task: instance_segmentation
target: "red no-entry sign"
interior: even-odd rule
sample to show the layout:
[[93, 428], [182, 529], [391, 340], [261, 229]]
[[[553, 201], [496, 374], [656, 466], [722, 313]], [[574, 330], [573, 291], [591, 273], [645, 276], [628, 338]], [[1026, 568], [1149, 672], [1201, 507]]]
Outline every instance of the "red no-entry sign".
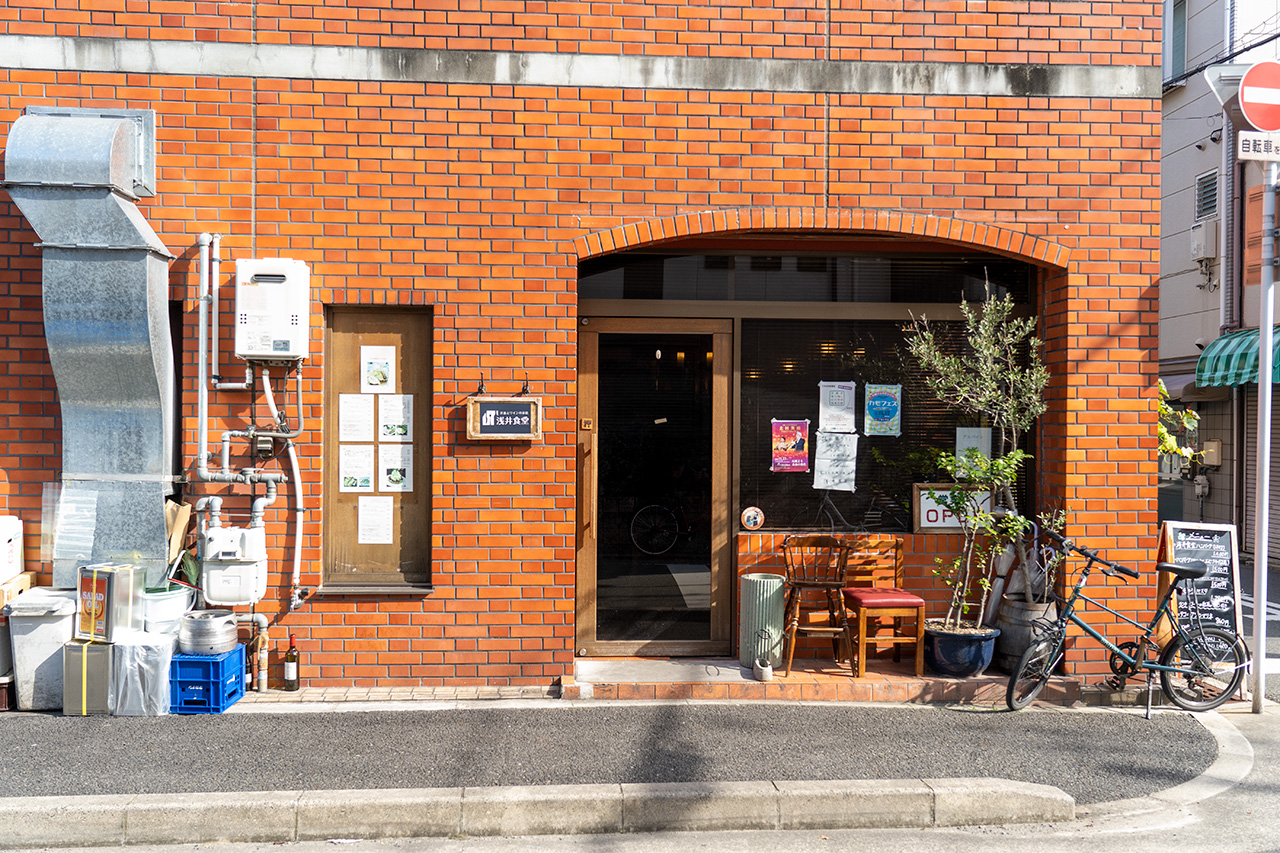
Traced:
[[1268, 60], [1256, 63], [1247, 70], [1241, 80], [1238, 99], [1242, 111], [1247, 121], [1257, 130], [1268, 132], [1280, 131], [1280, 62]]

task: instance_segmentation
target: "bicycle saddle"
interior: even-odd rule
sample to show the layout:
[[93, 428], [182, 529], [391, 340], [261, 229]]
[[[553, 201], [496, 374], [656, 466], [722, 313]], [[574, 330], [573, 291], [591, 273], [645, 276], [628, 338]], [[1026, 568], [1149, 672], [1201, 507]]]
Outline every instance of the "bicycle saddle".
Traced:
[[1167, 572], [1182, 580], [1192, 580], [1201, 578], [1208, 572], [1208, 566], [1202, 562], [1198, 562], [1194, 565], [1185, 565], [1163, 562], [1157, 564], [1156, 569], [1162, 572]]

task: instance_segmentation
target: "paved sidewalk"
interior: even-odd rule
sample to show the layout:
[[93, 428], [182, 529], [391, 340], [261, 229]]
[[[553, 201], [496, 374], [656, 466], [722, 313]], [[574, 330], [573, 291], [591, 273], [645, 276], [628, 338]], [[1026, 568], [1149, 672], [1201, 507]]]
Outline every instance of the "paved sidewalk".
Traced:
[[914, 827], [1073, 820], [1078, 806], [1095, 811], [1109, 800], [1153, 797], [1242, 777], [1249, 767], [1249, 746], [1217, 714], [1156, 713], [1151, 721], [1128, 711], [1044, 708], [1014, 714], [989, 708], [770, 702], [760, 703], [430, 699], [334, 700], [245, 701], [223, 715], [150, 718], [88, 717], [14, 713], [0, 716], [0, 824], [14, 829], [0, 835], [0, 846], [15, 847], [392, 837], [711, 829]]

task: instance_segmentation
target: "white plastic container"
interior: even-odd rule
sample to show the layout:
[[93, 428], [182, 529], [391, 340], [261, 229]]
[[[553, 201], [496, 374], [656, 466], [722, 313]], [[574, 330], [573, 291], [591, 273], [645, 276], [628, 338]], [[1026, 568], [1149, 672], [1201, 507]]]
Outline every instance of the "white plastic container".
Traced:
[[0, 608], [0, 677], [11, 673], [13, 665], [11, 643], [7, 612], [5, 608]]
[[[24, 572], [23, 525], [21, 519], [16, 516], [0, 516], [0, 583], [4, 583]], [[4, 670], [0, 668], [0, 675], [4, 674]]]
[[62, 646], [72, 639], [73, 624], [77, 610], [77, 590], [62, 590], [39, 587], [24, 592], [7, 606], [12, 644], [12, 651], [18, 710], [48, 710], [61, 708], [63, 699]]
[[177, 623], [192, 605], [193, 590], [185, 587], [173, 590], [147, 589], [143, 594], [144, 618], [146, 622], [158, 624], [163, 623]]

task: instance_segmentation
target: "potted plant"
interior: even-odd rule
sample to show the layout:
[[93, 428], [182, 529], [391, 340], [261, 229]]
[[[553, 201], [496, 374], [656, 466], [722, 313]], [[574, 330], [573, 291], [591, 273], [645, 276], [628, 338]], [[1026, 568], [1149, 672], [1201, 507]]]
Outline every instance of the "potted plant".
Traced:
[[[955, 573], [943, 566], [943, 578], [952, 577], [953, 604], [941, 628], [951, 621], [955, 602], [979, 599], [969, 631], [991, 621], [1005, 634], [1001, 621], [1002, 599], [1017, 601], [1016, 592], [1035, 612], [1014, 617], [1024, 626], [1051, 608], [1053, 563], [1038, 560], [1035, 548], [1027, 540], [1031, 522], [1018, 511], [1015, 487], [1019, 471], [1029, 455], [1019, 447], [1023, 437], [1047, 407], [1043, 397], [1049, 374], [1041, 359], [1034, 317], [1014, 317], [1014, 303], [1008, 295], [993, 295], [988, 287], [987, 300], [975, 309], [965, 302], [959, 304], [964, 320], [964, 352], [947, 347], [924, 317], [913, 322], [907, 348], [926, 371], [926, 382], [939, 400], [992, 430], [992, 454], [970, 448], [949, 467], [955, 480], [968, 488], [959, 491], [958, 502], [947, 509], [963, 510], [964, 546], [956, 559], [963, 568]], [[1009, 631], [998, 653], [1017, 660], [1031, 636], [1029, 631]], [[1003, 595], [1006, 576], [1015, 561], [1019, 567], [1009, 595]], [[972, 494], [990, 494], [987, 505], [975, 504]], [[1041, 521], [1061, 528], [1062, 515]]]

